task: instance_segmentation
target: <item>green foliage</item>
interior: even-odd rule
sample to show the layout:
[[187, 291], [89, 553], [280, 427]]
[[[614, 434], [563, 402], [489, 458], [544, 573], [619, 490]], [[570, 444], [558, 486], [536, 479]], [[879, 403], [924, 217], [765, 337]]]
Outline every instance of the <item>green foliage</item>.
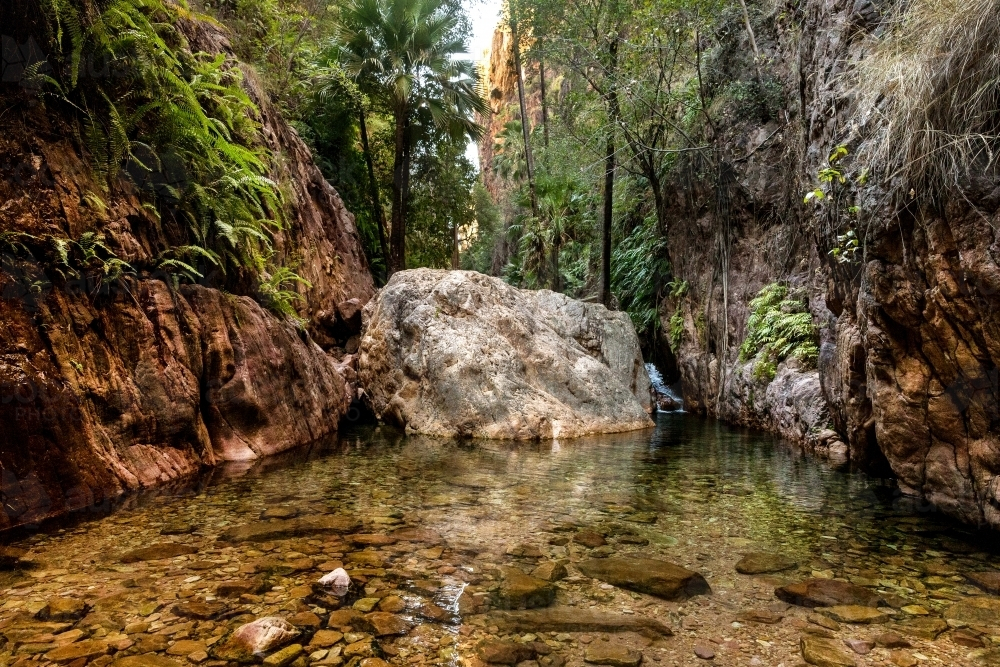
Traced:
[[735, 81], [729, 84], [724, 95], [729, 99], [732, 111], [737, 118], [744, 119], [759, 123], [765, 123], [779, 118], [779, 113], [785, 106], [785, 97], [781, 82], [774, 74], [768, 74], [759, 80], [755, 77], [748, 80]]
[[[685, 321], [683, 311], [683, 304], [679, 301], [668, 323], [668, 338], [671, 350], [675, 354], [677, 354], [682, 343], [685, 330]], [[681, 300], [688, 294], [690, 286], [687, 280], [674, 280], [667, 284], [667, 295], [669, 298]]]
[[684, 330], [684, 314], [679, 306], [672, 315], [669, 321], [669, 330], [668, 332], [671, 351], [676, 355], [683, 340]]
[[[460, 237], [467, 236], [474, 220], [475, 212], [470, 194], [476, 181], [475, 169], [456, 144], [443, 138], [430, 138], [424, 142], [425, 148], [415, 156], [407, 228], [407, 241], [409, 245], [407, 256], [407, 268], [426, 267], [451, 268], [453, 249], [453, 237], [456, 227]], [[425, 131], [434, 132], [433, 126], [425, 126]]]
[[304, 326], [304, 320], [298, 317], [294, 304], [302, 300], [301, 295], [292, 288], [299, 283], [309, 289], [313, 285], [297, 274], [290, 267], [279, 267], [274, 269], [269, 274], [266, 270], [262, 276], [258, 289], [261, 303], [277, 314], [283, 314], [300, 326]]
[[[106, 244], [103, 234], [91, 231], [83, 233], [78, 239], [52, 235], [38, 236], [16, 231], [0, 232], [0, 248], [5, 248], [12, 257], [24, 259], [51, 270], [51, 275], [64, 282], [75, 281], [94, 297], [103, 292], [105, 288], [115, 284], [125, 286], [125, 279], [135, 273], [131, 265], [118, 257]], [[46, 278], [43, 283], [49, 284]]]
[[835, 186], [846, 184], [848, 180], [841, 169], [835, 166], [840, 160], [848, 156], [849, 152], [846, 146], [841, 145], [836, 147], [829, 157], [828, 162], [829, 166], [821, 168], [817, 173], [817, 178], [822, 185], [807, 193], [804, 198], [804, 203], [814, 202], [818, 204], [829, 196]]
[[655, 218], [645, 222], [617, 244], [612, 253], [612, 288], [619, 301], [620, 307], [628, 312], [639, 335], [652, 333], [659, 324], [657, 283], [664, 276], [669, 275], [671, 268], [666, 258], [666, 238], [658, 233]]
[[747, 336], [740, 350], [740, 360], [744, 362], [757, 358], [753, 372], [758, 379], [773, 379], [778, 364], [791, 356], [798, 359], [808, 368], [814, 367], [818, 359], [818, 332], [805, 303], [789, 291], [788, 287], [779, 283], [773, 283], [764, 287], [750, 303], [750, 316], [747, 323]]
[[[258, 110], [243, 89], [243, 72], [223, 54], [192, 53], [175, 24], [192, 16], [186, 5], [157, 0], [111, 0], [95, 7], [80, 0], [45, 0], [52, 41], [62, 59], [59, 77], [48, 80], [54, 96], [80, 115], [83, 141], [95, 169], [110, 189], [118, 178], [130, 179], [162, 222], [179, 224], [186, 230], [189, 243], [165, 250], [156, 265], [190, 281], [202, 277], [198, 262], [215, 266], [223, 275], [257, 277], [271, 253], [271, 231], [281, 228], [282, 199], [277, 185], [268, 178], [271, 156], [260, 144]], [[111, 77], [82, 77], [80, 53], [85, 52], [97, 62], [107, 62]], [[108, 279], [124, 269], [108, 259]]]
[[858, 261], [859, 241], [854, 230], [852, 229], [844, 233], [837, 236], [837, 245], [828, 252], [838, 263], [845, 264], [850, 264]]
[[472, 270], [487, 274], [491, 271], [497, 236], [502, 233], [500, 212], [484, 185], [478, 179], [473, 184], [472, 197], [474, 227], [469, 230], [468, 248], [461, 255], [461, 268], [465, 270]]

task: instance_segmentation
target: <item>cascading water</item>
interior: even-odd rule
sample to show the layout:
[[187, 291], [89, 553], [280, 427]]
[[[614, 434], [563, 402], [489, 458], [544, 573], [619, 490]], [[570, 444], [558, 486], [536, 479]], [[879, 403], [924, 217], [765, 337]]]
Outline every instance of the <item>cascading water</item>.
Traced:
[[651, 363], [646, 363], [646, 367], [654, 393], [654, 403], [657, 409], [663, 411], [683, 411], [683, 399], [674, 392], [670, 387], [666, 385], [660, 372], [656, 366]]

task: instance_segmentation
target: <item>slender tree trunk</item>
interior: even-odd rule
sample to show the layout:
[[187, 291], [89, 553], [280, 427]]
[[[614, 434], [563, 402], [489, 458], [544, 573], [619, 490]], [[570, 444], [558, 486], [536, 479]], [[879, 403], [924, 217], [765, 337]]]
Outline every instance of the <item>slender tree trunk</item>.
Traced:
[[754, 57], [754, 65], [758, 83], [762, 83], [762, 76], [760, 68], [760, 56], [754, 32], [750, 20], [748, 9], [745, 0], [739, 0], [745, 24], [749, 37]]
[[393, 189], [391, 231], [391, 236], [389, 276], [405, 268], [405, 193], [404, 172], [408, 171], [405, 147], [408, 110], [404, 108], [396, 109], [394, 145]]
[[546, 148], [549, 146], [549, 136], [548, 117], [546, 93], [546, 83], [544, 61], [543, 56], [540, 52], [539, 57], [540, 96], [541, 98], [541, 105], [543, 132], [543, 143]]
[[460, 262], [459, 241], [458, 224], [456, 220], [452, 227], [452, 239], [453, 245], [452, 250], [451, 269], [460, 269]]
[[551, 250], [551, 268], [552, 272], [551, 285], [552, 292], [561, 292], [561, 280], [559, 258], [561, 247], [561, 229], [556, 225], [553, 230], [553, 240]]
[[613, 197], [615, 166], [615, 151], [613, 131], [609, 135], [606, 146], [604, 199], [602, 229], [602, 262], [600, 296], [600, 301], [608, 308], [611, 304], [611, 240], [613, 209]]
[[520, 53], [518, 25], [512, 2], [510, 8], [510, 24], [512, 36], [512, 49], [517, 82], [520, 111], [525, 152], [526, 169], [532, 213], [535, 218], [539, 216], [537, 197], [534, 178], [534, 164], [530, 141], [530, 121], [527, 113]]
[[390, 262], [387, 247], [384, 213], [380, 199], [378, 184], [375, 178], [373, 158], [370, 148], [366, 124], [366, 117], [363, 109], [359, 113], [359, 120], [362, 146], [367, 166], [369, 181], [369, 191], [372, 202], [373, 213], [376, 219], [378, 230], [381, 255], [388, 271]]
[[613, 205], [615, 171], [616, 167], [614, 135], [620, 117], [615, 80], [617, 73], [618, 37], [616, 34], [609, 45], [608, 89], [609, 131], [606, 145], [604, 203], [602, 231], [602, 264], [600, 298], [602, 303], [608, 308], [611, 304], [611, 264]]
[[411, 141], [411, 126], [409, 112], [405, 118], [404, 131], [404, 144], [403, 148], [404, 166], [402, 175], [403, 179], [402, 215], [403, 223], [403, 233], [400, 260], [400, 270], [406, 270], [405, 243], [405, 232], [409, 209], [410, 193], [412, 148]]

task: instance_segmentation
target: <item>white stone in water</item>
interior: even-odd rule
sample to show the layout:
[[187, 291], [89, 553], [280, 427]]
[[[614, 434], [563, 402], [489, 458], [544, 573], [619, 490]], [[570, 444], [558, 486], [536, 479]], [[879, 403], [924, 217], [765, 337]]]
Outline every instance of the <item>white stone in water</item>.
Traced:
[[332, 589], [335, 594], [340, 595], [346, 594], [351, 582], [349, 575], [343, 568], [338, 568], [323, 576], [319, 581], [319, 583]]
[[261, 618], [241, 626], [234, 633], [234, 637], [249, 653], [256, 654], [266, 653], [298, 636], [300, 632], [283, 618], [271, 616]]

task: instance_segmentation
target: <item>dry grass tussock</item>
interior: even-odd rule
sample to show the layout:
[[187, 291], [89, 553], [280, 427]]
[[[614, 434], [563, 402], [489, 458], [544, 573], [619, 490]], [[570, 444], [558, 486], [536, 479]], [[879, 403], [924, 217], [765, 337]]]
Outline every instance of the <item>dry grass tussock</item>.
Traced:
[[854, 70], [859, 119], [867, 138], [859, 153], [860, 165], [870, 168], [872, 174], [890, 184], [901, 197], [940, 205], [960, 192], [970, 177], [996, 171], [1000, 129], [1000, 0], [902, 0], [897, 5], [868, 57], [860, 61]]

